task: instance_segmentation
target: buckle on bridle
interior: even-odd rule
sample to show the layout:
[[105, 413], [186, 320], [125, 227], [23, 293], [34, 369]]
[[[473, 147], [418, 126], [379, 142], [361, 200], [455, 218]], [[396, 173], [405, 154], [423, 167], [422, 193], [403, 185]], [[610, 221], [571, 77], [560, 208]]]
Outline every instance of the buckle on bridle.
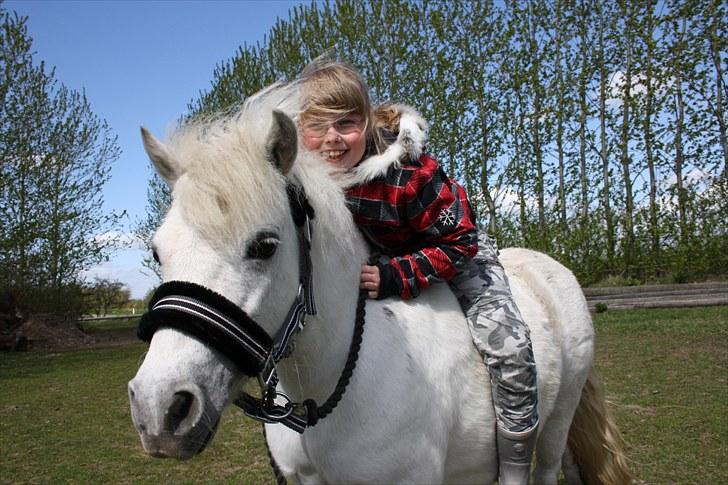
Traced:
[[[242, 408], [246, 416], [258, 421], [269, 424], [281, 424], [301, 434], [308, 425], [308, 408], [303, 404], [294, 403], [288, 396], [282, 393], [277, 393], [274, 387], [268, 389], [262, 398], [257, 398], [247, 394], [243, 394], [243, 396], [235, 401], [236, 405]], [[282, 405], [275, 402], [276, 398], [281, 398], [285, 401]]]
[[[269, 421], [276, 422], [281, 422], [290, 416], [294, 410], [294, 404], [290, 398], [286, 394], [278, 392], [273, 387], [272, 391], [272, 395], [264, 397], [262, 401], [262, 406], [260, 410], [262, 417]], [[285, 402], [281, 404], [274, 401], [282, 397]]]

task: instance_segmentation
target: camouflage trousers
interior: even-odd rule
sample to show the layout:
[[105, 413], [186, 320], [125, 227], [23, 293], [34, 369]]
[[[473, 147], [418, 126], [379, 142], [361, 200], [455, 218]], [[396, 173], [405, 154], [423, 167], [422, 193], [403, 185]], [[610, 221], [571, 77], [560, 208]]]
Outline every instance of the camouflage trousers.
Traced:
[[498, 259], [498, 250], [495, 241], [482, 233], [479, 237], [479, 252], [449, 283], [466, 315], [474, 343], [484, 360], [490, 374], [493, 399], [498, 425], [508, 431], [519, 432], [531, 429], [537, 422], [537, 388], [536, 371], [529, 331], [513, 299], [506, 274]]

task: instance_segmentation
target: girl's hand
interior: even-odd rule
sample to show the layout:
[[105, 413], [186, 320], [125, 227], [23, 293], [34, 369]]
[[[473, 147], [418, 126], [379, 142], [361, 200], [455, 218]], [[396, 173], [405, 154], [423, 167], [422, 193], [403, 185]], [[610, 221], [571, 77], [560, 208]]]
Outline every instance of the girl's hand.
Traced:
[[376, 266], [362, 265], [362, 270], [360, 278], [360, 289], [367, 290], [369, 299], [374, 299], [378, 298], [381, 281], [379, 267]]

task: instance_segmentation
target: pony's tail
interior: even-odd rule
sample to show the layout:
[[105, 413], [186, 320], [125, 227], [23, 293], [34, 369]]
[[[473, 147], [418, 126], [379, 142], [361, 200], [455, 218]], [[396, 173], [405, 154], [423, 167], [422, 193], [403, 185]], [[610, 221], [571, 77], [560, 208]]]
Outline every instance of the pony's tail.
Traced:
[[586, 381], [568, 435], [567, 445], [571, 452], [578, 467], [581, 478], [584, 484], [623, 485], [628, 484], [632, 481], [633, 477], [627, 466], [627, 460], [624, 450], [624, 442], [621, 434], [607, 407], [607, 403], [602, 384], [593, 366]]

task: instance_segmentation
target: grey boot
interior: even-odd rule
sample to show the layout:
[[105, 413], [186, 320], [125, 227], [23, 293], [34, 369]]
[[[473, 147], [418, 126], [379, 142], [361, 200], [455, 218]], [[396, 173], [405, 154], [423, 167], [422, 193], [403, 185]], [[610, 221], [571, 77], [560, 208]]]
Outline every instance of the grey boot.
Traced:
[[537, 436], [538, 424], [530, 429], [522, 432], [512, 432], [504, 430], [497, 426], [497, 445], [499, 460], [499, 485], [528, 485], [531, 467], [531, 459], [535, 445]]

